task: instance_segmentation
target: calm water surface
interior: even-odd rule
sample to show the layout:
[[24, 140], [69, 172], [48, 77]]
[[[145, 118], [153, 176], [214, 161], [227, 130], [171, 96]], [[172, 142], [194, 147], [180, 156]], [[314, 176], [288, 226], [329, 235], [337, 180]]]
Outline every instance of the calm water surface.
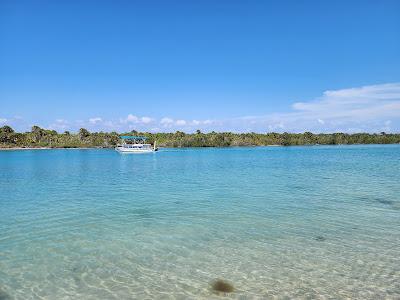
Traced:
[[[346, 298], [369, 299], [400, 299], [400, 145], [382, 146], [338, 146], [163, 150], [155, 154], [121, 155], [112, 150], [49, 150], [0, 152], [0, 299], [196, 299], [200, 298], [281, 299], [337, 299]], [[210, 283], [218, 277], [232, 283], [236, 290], [230, 295], [217, 295], [210, 290]]]

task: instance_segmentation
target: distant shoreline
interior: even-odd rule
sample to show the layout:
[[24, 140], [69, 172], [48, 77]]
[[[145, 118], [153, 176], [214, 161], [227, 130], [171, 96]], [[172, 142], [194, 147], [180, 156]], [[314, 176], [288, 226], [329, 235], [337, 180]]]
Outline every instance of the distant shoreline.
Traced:
[[[324, 146], [344, 146], [367, 145], [399, 145], [400, 143], [391, 143], [381, 144], [375, 143], [377, 144], [363, 143], [365, 144], [358, 143], [360, 144], [335, 144], [331, 145], [327, 144], [318, 144], [296, 145], [259, 145], [237, 146], [227, 146], [221, 147], [215, 146], [193, 147], [195, 146], [183, 147], [160, 147], [160, 148], [183, 149], [191, 148], [195, 149], [204, 148], [245, 148], [268, 147], [301, 147]], [[3, 147], [0, 147], [0, 151], [11, 151], [28, 150], [26, 151], [33, 150], [82, 150], [99, 149], [97, 150], [106, 149], [114, 149], [114, 147], [11, 147], [7, 148]]]
[[16, 147], [4, 148], [0, 147], [0, 151], [6, 151], [25, 150], [64, 150], [68, 149], [75, 150], [94, 149], [112, 149], [112, 147], [108, 148], [94, 147]]
[[193, 133], [186, 133], [181, 131], [156, 133], [132, 131], [119, 133], [115, 132], [90, 132], [84, 128], [80, 128], [77, 133], [72, 133], [68, 131], [60, 133], [54, 130], [43, 129], [37, 126], [32, 126], [31, 132], [16, 132], [9, 126], [0, 127], [0, 148], [16, 150], [23, 150], [77, 148], [81, 149], [88, 148], [111, 148], [120, 143], [122, 136], [140, 136], [146, 139], [148, 144], [152, 144], [156, 143], [158, 147], [176, 148], [203, 147], [234, 147], [273, 146], [328, 145], [363, 144], [395, 144], [400, 143], [400, 133], [354, 133], [350, 134], [344, 133], [314, 133], [310, 132], [298, 133], [278, 133], [274, 132], [260, 133], [251, 132], [247, 133], [219, 132], [212, 132], [204, 133], [199, 130]]

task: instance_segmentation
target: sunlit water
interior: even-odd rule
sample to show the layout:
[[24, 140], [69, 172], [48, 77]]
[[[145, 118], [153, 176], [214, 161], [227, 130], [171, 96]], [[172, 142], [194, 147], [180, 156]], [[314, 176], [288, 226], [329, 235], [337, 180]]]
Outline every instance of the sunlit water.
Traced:
[[[333, 299], [349, 298], [366, 299], [400, 299], [400, 145], [383, 146], [336, 146], [205, 149], [165, 149], [153, 154], [120, 154], [112, 150], [62, 150], [0, 151], [0, 299], [188, 299], [229, 297], [244, 299], [262, 298]], [[215, 294], [209, 286], [217, 278], [229, 281], [236, 288], [232, 294]]]

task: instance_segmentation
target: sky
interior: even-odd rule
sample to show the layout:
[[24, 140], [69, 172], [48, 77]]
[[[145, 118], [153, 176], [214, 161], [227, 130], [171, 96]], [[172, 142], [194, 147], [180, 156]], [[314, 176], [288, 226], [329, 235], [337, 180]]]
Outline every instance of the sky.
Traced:
[[56, 1], [0, 0], [0, 126], [7, 124], [19, 131], [28, 131], [33, 124], [59, 131], [76, 131], [82, 127], [95, 131], [130, 131], [173, 132], [177, 130], [192, 132], [198, 129], [203, 131], [264, 132], [400, 132], [400, 0], [363, 1], [274, 1], [198, 0], [188, 1], [60, 0]]

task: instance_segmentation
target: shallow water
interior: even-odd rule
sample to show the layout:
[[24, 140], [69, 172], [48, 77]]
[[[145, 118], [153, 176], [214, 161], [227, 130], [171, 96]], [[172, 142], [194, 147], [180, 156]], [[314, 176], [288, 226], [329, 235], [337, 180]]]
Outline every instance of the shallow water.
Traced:
[[[0, 299], [190, 299], [209, 298], [328, 299], [348, 298], [367, 299], [400, 299], [400, 145], [381, 146], [333, 146], [200, 149], [164, 149], [157, 153], [137, 155], [119, 154], [112, 150], [63, 150], [3, 151], [0, 155]], [[234, 292], [226, 295], [213, 293], [211, 286], [215, 279], [226, 280], [235, 286]]]

